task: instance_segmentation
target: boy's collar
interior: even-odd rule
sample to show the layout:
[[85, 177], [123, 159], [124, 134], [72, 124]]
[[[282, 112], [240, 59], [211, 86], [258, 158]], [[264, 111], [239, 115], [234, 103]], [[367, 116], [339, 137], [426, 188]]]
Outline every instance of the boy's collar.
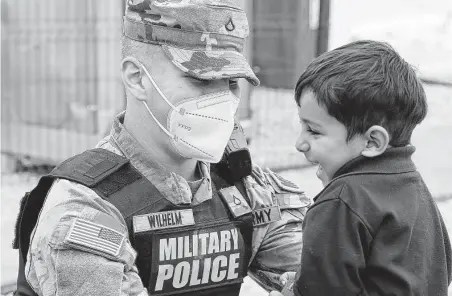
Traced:
[[415, 147], [411, 145], [401, 147], [389, 148], [382, 154], [379, 156], [371, 158], [360, 156], [348, 162], [343, 166], [334, 174], [333, 179], [345, 175], [352, 174], [381, 173], [400, 173], [414, 171], [416, 170], [415, 165], [411, 159], [411, 155], [415, 152]]

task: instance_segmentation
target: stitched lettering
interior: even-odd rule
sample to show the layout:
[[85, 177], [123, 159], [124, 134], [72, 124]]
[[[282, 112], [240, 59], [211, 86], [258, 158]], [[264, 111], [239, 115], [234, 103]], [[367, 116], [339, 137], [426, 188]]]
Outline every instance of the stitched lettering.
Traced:
[[258, 225], [266, 224], [272, 222], [277, 221], [281, 219], [281, 214], [278, 206], [271, 206], [273, 207], [261, 208], [263, 209], [254, 210], [252, 213], [253, 219], [253, 223], [255, 226]]
[[253, 212], [253, 217], [255, 221], [255, 224], [260, 224], [265, 222], [265, 219], [263, 215], [263, 211], [256, 211], [258, 212]]
[[202, 285], [214, 284], [230, 280], [234, 280], [239, 278], [241, 269], [239, 232], [235, 227], [231, 229], [201, 233], [197, 233], [189, 235], [176, 235], [173, 237], [163, 237], [158, 240], [158, 246], [159, 254], [158, 259], [160, 263], [157, 266], [154, 290], [156, 292], [167, 291], [167, 289], [180, 289]]
[[267, 216], [267, 221], [270, 221], [270, 218], [271, 208], [269, 209], [265, 209], [264, 212]]
[[183, 224], [182, 221], [182, 216], [181, 212], [165, 212], [157, 214], [148, 216], [149, 222], [151, 227], [154, 228], [159, 228], [171, 226], [178, 226]]

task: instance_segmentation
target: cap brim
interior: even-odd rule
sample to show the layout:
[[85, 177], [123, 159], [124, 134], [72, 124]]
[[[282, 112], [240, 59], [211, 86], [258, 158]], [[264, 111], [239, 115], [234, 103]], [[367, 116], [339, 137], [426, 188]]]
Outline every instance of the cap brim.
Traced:
[[234, 51], [207, 51], [183, 49], [167, 45], [162, 45], [163, 50], [172, 63], [182, 71], [196, 78], [207, 80], [211, 80], [231, 78], [245, 78], [253, 85], [258, 86], [260, 82], [251, 68], [246, 59], [241, 53]]

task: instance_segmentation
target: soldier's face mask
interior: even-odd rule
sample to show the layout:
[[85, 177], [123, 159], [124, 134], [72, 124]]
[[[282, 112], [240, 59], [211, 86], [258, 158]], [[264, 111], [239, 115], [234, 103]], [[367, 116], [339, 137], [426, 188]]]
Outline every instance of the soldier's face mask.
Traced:
[[146, 108], [156, 123], [170, 138], [172, 144], [177, 152], [182, 156], [186, 158], [191, 158], [212, 163], [216, 163], [221, 160], [223, 153], [234, 127], [234, 117], [240, 100], [229, 90], [219, 92], [211, 93], [201, 96], [186, 99], [174, 105], [169, 101], [159, 88], [145, 67], [140, 65], [159, 94], [171, 108], [167, 117], [167, 125], [166, 129], [156, 118], [145, 101], [143, 101]]

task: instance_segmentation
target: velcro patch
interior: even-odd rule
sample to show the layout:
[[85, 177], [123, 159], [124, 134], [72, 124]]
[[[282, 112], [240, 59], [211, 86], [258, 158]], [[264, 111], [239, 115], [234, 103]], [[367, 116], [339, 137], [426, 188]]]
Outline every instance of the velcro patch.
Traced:
[[[267, 168], [266, 170], [270, 177], [270, 181], [276, 192], [280, 193], [282, 188], [283, 191], [287, 191], [295, 193], [304, 193], [304, 191], [299, 188], [296, 184], [286, 179]], [[277, 185], [277, 187], [274, 186]]]
[[311, 200], [303, 193], [302, 194], [286, 193], [280, 193], [282, 194], [277, 194], [275, 195], [279, 205], [281, 209], [300, 208], [309, 206], [311, 204]]
[[236, 218], [251, 212], [251, 209], [249, 205], [240, 192], [235, 186], [231, 186], [219, 190], [219, 193], [222, 198], [226, 201], [229, 208], [235, 218]]
[[277, 221], [281, 219], [281, 213], [279, 207], [280, 206], [271, 206], [273, 207], [260, 208], [262, 209], [254, 210], [252, 211], [253, 221], [253, 225], [256, 226], [266, 224]]
[[118, 256], [125, 237], [123, 234], [113, 229], [106, 227], [106, 226], [83, 219], [75, 218], [67, 235], [65, 241], [76, 244], [99, 251], [115, 256]]
[[133, 228], [135, 233], [153, 230], [160, 229], [180, 227], [190, 225], [194, 225], [195, 223], [192, 209], [185, 209], [179, 210], [169, 211], [154, 213], [143, 215], [133, 216]]

